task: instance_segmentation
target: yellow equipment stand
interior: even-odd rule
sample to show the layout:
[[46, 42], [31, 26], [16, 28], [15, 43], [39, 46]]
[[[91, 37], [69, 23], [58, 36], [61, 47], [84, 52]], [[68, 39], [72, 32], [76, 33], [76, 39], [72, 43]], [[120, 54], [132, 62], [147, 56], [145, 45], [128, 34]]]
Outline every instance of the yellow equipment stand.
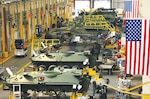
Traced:
[[82, 93], [72, 92], [72, 97], [71, 95], [70, 99], [78, 99], [78, 97], [84, 97], [85, 95], [85, 98], [87, 94], [86, 93]]
[[10, 94], [8, 98], [9, 99], [15, 99], [13, 93], [14, 92], [10, 92]]
[[117, 47], [117, 43], [113, 43], [115, 44], [110, 44], [105, 46], [105, 48], [112, 49], [118, 48]]

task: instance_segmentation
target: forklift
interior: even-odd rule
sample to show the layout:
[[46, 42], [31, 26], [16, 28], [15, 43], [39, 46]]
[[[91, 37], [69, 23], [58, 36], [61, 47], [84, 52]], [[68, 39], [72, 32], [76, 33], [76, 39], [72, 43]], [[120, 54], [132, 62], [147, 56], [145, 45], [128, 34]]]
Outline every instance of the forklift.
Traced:
[[24, 40], [22, 39], [16, 39], [15, 42], [15, 48], [16, 46], [15, 52], [15, 56], [27, 56], [27, 52], [28, 52], [27, 48], [24, 43]]

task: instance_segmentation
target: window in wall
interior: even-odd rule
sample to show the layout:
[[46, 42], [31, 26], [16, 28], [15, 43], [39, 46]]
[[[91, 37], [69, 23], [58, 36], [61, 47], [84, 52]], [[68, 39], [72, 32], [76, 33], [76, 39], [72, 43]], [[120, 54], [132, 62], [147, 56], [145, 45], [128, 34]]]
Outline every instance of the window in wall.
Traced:
[[125, 5], [124, 0], [113, 0], [112, 6], [115, 8], [120, 8], [124, 9], [125, 7]]
[[77, 16], [80, 11], [84, 9], [86, 10], [90, 9], [90, 1], [88, 0], [75, 0], [75, 16]]
[[94, 8], [111, 8], [111, 0], [94, 0]]

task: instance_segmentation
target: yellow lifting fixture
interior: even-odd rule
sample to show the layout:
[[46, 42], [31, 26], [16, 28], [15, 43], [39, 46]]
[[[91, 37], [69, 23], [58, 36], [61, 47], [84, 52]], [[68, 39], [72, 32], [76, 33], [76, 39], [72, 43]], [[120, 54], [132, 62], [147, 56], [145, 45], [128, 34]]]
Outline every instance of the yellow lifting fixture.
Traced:
[[84, 15], [84, 22], [89, 21], [105, 21], [105, 19], [103, 15]]
[[112, 32], [115, 31], [115, 28], [111, 27], [107, 22], [103, 21], [99, 22], [85, 22], [85, 28], [89, 28], [93, 29], [91, 28], [97, 29], [102, 28], [100, 29], [108, 30]]
[[84, 23], [85, 29], [100, 29], [109, 30], [110, 32], [114, 32], [115, 31], [115, 27], [113, 27], [108, 23], [103, 15], [85, 15], [84, 18]]

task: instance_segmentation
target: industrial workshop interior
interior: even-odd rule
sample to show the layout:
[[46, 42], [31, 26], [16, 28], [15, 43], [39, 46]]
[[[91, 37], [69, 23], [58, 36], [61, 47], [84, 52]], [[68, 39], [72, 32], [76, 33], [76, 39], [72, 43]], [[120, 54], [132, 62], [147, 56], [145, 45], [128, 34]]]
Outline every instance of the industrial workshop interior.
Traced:
[[150, 13], [149, 8], [150, 0], [0, 0], [0, 99], [150, 99]]

